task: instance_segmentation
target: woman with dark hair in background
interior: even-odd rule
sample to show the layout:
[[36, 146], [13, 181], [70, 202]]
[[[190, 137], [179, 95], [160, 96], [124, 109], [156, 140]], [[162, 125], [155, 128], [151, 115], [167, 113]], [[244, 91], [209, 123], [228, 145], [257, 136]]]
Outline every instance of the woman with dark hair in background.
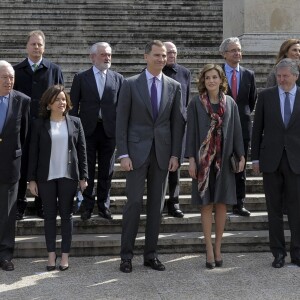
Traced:
[[62, 238], [61, 249], [62, 255], [59, 269], [63, 271], [68, 269], [68, 258], [70, 250], [72, 237], [72, 210], [74, 198], [78, 187], [78, 182], [82, 191], [86, 188], [87, 184], [86, 180], [88, 175], [87, 168], [86, 146], [84, 134], [80, 119], [67, 114], [71, 107], [71, 103], [69, 95], [65, 92], [64, 87], [60, 85], [55, 85], [47, 89], [42, 96], [40, 105], [41, 113], [41, 118], [34, 121], [32, 131], [30, 143], [29, 163], [28, 178], [30, 191], [33, 195], [41, 197], [43, 205], [45, 217], [45, 236], [48, 255], [47, 271], [52, 271], [56, 269], [56, 227], [57, 207], [61, 218], [61, 232]]
[[[233, 98], [225, 95], [227, 88], [227, 81], [224, 72], [220, 66], [213, 64], [206, 64], [200, 74], [198, 84], [199, 95], [195, 96], [191, 101], [188, 107], [186, 149], [185, 155], [189, 160], [189, 174], [193, 178], [192, 185], [192, 204], [201, 204], [201, 219], [206, 248], [206, 267], [210, 269], [222, 266], [223, 262], [221, 254], [221, 244], [226, 220], [227, 204], [234, 205], [237, 201], [236, 196], [235, 175], [230, 169], [230, 158], [234, 151], [239, 159], [238, 168], [239, 172], [243, 171], [245, 163], [242, 133], [237, 106]], [[213, 218], [213, 209], [215, 206], [215, 246], [213, 247], [211, 238]]]

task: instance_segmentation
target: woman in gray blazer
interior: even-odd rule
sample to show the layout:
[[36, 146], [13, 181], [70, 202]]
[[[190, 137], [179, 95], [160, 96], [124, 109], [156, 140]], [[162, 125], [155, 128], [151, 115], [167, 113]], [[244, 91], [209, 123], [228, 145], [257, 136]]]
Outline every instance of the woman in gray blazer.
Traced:
[[[226, 204], [236, 204], [236, 197], [235, 176], [230, 167], [230, 157], [234, 151], [239, 159], [238, 170], [239, 172], [243, 171], [245, 162], [242, 133], [237, 106], [233, 98], [225, 95], [227, 88], [227, 81], [224, 72], [220, 66], [213, 64], [207, 64], [200, 73], [198, 85], [199, 95], [195, 96], [191, 101], [188, 107], [186, 149], [185, 155], [189, 160], [189, 174], [193, 178], [192, 187], [192, 203], [201, 205], [201, 219], [206, 247], [206, 267], [210, 269], [222, 266], [223, 262], [221, 254], [221, 245], [226, 219]], [[213, 217], [212, 214], [215, 206], [215, 246], [213, 247], [211, 238]]]
[[67, 114], [71, 107], [71, 103], [69, 95], [64, 91], [64, 87], [60, 85], [56, 85], [47, 89], [43, 95], [40, 103], [41, 113], [41, 118], [34, 121], [31, 136], [30, 145], [28, 175], [29, 187], [32, 194], [41, 197], [45, 216], [45, 235], [48, 254], [48, 260], [47, 271], [53, 271], [56, 267], [56, 227], [57, 207], [61, 218], [61, 232], [62, 238], [61, 249], [62, 255], [59, 269], [63, 271], [68, 269], [68, 258], [70, 250], [72, 237], [72, 210], [73, 202], [77, 189], [78, 185], [83, 192], [87, 185], [87, 166], [86, 147], [84, 134], [80, 119]]

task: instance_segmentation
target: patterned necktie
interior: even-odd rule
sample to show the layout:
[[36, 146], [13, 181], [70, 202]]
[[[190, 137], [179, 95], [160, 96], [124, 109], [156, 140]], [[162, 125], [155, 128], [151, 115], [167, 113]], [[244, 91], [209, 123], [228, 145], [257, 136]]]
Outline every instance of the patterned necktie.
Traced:
[[156, 77], [153, 77], [153, 79], [151, 87], [151, 101], [153, 116], [154, 121], [155, 121], [158, 115], [158, 102], [157, 93], [157, 89], [155, 81]]
[[0, 133], [2, 133], [2, 130], [5, 122], [7, 110], [6, 104], [4, 102], [4, 97], [2, 96], [0, 96]]
[[284, 105], [284, 121], [285, 127], [287, 127], [291, 116], [291, 109], [290, 104], [289, 93], [287, 92], [285, 92], [286, 95]]
[[38, 69], [39, 65], [35, 63], [32, 65], [33, 72], [34, 72]]
[[231, 86], [232, 95], [234, 99], [235, 101], [237, 97], [237, 84], [236, 69], [233, 69], [232, 71]]

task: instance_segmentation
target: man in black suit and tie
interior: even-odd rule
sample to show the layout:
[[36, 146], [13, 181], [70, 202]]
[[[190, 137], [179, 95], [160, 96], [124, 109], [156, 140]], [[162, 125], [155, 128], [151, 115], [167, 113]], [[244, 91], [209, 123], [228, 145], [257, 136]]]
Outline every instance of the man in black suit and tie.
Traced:
[[[170, 42], [163, 42], [167, 50], [167, 60], [166, 65], [163, 69], [162, 72], [166, 75], [172, 78], [177, 81], [181, 84], [182, 96], [182, 114], [186, 120], [186, 109], [188, 105], [190, 92], [191, 72], [186, 68], [176, 62], [177, 58], [177, 49], [174, 43]], [[179, 218], [182, 218], [184, 215], [179, 206], [180, 179], [180, 167], [174, 172], [169, 172], [168, 178], [169, 192], [169, 198], [167, 202], [168, 215]], [[185, 145], [185, 135], [182, 144], [182, 154], [180, 160], [181, 164], [183, 161]]]
[[112, 50], [109, 44], [105, 42], [100, 42], [93, 45], [90, 50], [90, 56], [93, 66], [89, 69], [74, 76], [70, 94], [73, 108], [70, 112], [71, 115], [79, 116], [81, 120], [85, 134], [86, 140], [89, 178], [88, 179], [88, 186], [84, 192], [83, 210], [81, 214], [82, 220], [90, 219], [92, 214], [95, 202], [94, 183], [95, 176], [96, 156], [98, 163], [97, 202], [99, 216], [108, 219], [112, 219], [111, 213], [109, 208], [110, 202], [110, 191], [115, 159], [115, 148], [116, 140], [115, 136], [116, 120], [116, 109], [119, 93], [123, 80], [122, 75], [109, 69], [111, 65]]
[[[251, 130], [252, 126], [251, 121], [251, 114], [255, 106], [257, 98], [257, 93], [254, 72], [239, 65], [242, 58], [241, 44], [237, 37], [231, 37], [224, 40], [220, 45], [219, 50], [225, 61], [223, 68], [228, 81], [228, 90], [227, 94], [231, 96], [236, 102], [238, 107], [242, 130], [245, 156], [246, 161], [251, 135]], [[233, 213], [243, 216], [250, 216], [250, 212], [244, 206], [246, 191], [246, 167], [244, 171], [236, 174], [236, 186], [237, 204], [233, 206]]]
[[259, 94], [255, 112], [251, 149], [252, 168], [255, 174], [262, 172], [268, 213], [270, 248], [274, 258], [272, 265], [275, 268], [280, 268], [284, 266], [286, 253], [284, 233], [283, 214], [282, 207], [284, 202], [287, 209], [288, 220], [291, 233], [291, 241], [290, 248], [291, 262], [300, 267], [300, 220], [299, 216], [300, 208], [300, 161], [299, 157], [300, 149], [300, 89], [296, 84], [299, 75], [299, 71], [297, 62], [287, 58], [280, 61], [275, 68], [277, 81], [277, 86], [265, 89]]
[[127, 202], [124, 208], [123, 215], [121, 245], [121, 258], [120, 271], [127, 273], [132, 272], [132, 263], [134, 244], [138, 229], [145, 185], [147, 179], [147, 217], [145, 233], [144, 265], [159, 271], [164, 271], [165, 267], [159, 260], [157, 256], [157, 245], [162, 211], [164, 203], [168, 171], [174, 172], [178, 169], [181, 152], [181, 147], [184, 128], [184, 120], [181, 107], [181, 88], [179, 83], [161, 72], [166, 63], [167, 57], [165, 45], [160, 41], [154, 40], [146, 45], [144, 57], [148, 67], [141, 73], [125, 80], [121, 88], [117, 111], [117, 127], [116, 131], [118, 156], [121, 160], [121, 166], [126, 172], [126, 186]]
[[6, 271], [10, 271], [14, 270], [14, 265], [12, 262], [15, 240], [16, 201], [17, 200], [18, 182], [20, 176], [20, 172], [22, 149], [25, 141], [28, 128], [28, 124], [30, 105], [30, 98], [19, 92], [13, 90], [14, 79], [15, 73], [13, 67], [7, 62], [1, 59], [0, 64], [0, 268]]
[[[31, 122], [39, 117], [39, 103], [43, 93], [51, 86], [57, 84], [63, 84], [64, 83], [62, 71], [59, 66], [51, 62], [43, 57], [45, 49], [45, 36], [43, 32], [39, 30], [35, 30], [28, 33], [26, 48], [28, 56], [25, 60], [14, 66], [15, 72], [15, 80], [14, 89], [23, 93], [30, 97], [31, 97], [30, 112], [30, 118]], [[27, 204], [26, 196], [27, 184], [28, 154], [29, 149], [28, 140], [23, 149], [21, 169], [21, 177], [19, 181], [19, 184], [17, 200], [17, 213], [16, 220], [22, 220]], [[44, 218], [41, 199], [39, 197], [35, 197], [35, 207], [37, 212], [37, 216]], [[28, 137], [30, 136], [30, 131]]]

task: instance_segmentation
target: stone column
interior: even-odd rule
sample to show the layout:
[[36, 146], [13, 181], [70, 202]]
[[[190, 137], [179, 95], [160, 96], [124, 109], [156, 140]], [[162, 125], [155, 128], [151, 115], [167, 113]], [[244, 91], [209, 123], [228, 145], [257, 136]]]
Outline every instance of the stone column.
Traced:
[[277, 53], [280, 46], [284, 40], [291, 38], [300, 38], [300, 0], [223, 0], [223, 37], [237, 36], [240, 38], [244, 51], [257, 52], [266, 52]]

